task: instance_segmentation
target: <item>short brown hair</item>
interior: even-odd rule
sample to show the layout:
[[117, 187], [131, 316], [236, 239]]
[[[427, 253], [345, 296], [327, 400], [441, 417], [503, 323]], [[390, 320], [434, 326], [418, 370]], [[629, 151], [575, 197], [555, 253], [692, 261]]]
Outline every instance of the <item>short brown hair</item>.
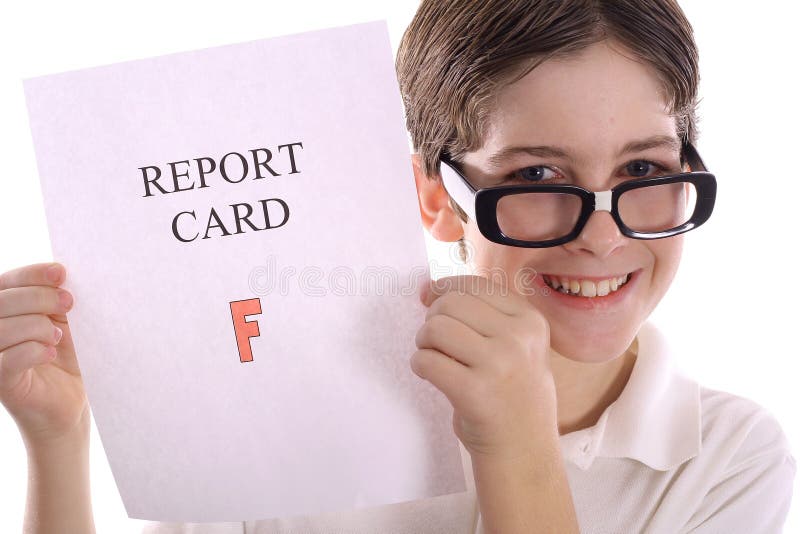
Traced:
[[464, 153], [481, 148], [497, 88], [518, 80], [546, 59], [566, 56], [607, 38], [618, 41], [656, 71], [666, 92], [670, 112], [675, 116], [678, 136], [693, 143], [697, 134], [696, 104], [699, 79], [698, 54], [691, 25], [675, 0], [423, 0], [402, 38], [396, 61], [396, 71], [406, 111], [406, 123], [415, 149], [421, 156], [425, 173], [430, 177], [438, 176], [440, 156], [445, 152], [456, 161]]

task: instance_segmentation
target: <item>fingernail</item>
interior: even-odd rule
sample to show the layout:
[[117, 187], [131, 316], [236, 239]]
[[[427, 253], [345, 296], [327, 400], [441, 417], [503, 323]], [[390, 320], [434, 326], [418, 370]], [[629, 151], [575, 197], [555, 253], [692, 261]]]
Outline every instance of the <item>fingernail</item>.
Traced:
[[60, 290], [58, 297], [61, 304], [65, 309], [69, 308], [72, 304], [73, 301], [71, 295], [66, 291]]
[[57, 265], [53, 265], [48, 268], [46, 272], [46, 276], [51, 282], [56, 283], [60, 276], [60, 269]]
[[58, 327], [55, 327], [55, 344], [58, 344], [63, 334], [62, 330]]

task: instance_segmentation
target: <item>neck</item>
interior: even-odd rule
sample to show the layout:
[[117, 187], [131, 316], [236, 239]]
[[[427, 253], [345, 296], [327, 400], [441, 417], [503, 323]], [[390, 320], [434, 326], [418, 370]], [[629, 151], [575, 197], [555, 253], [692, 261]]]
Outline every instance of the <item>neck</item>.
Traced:
[[551, 349], [551, 368], [555, 382], [558, 406], [558, 430], [561, 435], [594, 426], [606, 408], [618, 398], [627, 383], [633, 369], [638, 351], [638, 343], [635, 338], [628, 349], [620, 356], [604, 363], [588, 363], [578, 362], [565, 357]]

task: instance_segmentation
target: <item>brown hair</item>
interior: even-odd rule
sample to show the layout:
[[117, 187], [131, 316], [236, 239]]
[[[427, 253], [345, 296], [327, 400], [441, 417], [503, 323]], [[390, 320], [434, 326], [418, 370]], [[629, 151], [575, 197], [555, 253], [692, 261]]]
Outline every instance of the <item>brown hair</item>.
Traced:
[[697, 134], [696, 104], [699, 79], [697, 50], [691, 25], [675, 0], [423, 0], [401, 41], [396, 61], [396, 70], [406, 110], [406, 122], [414, 148], [421, 156], [425, 173], [430, 177], [438, 176], [440, 156], [445, 152], [456, 161], [464, 153], [480, 148], [498, 88], [518, 80], [546, 59], [566, 56], [604, 39], [614, 39], [655, 70], [665, 88], [670, 111], [676, 118], [677, 135], [693, 143]]

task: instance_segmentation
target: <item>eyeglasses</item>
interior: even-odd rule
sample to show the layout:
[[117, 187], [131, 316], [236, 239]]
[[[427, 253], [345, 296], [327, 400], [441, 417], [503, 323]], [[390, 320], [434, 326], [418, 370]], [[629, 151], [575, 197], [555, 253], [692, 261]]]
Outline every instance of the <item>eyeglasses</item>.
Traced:
[[452, 199], [471, 219], [476, 221], [479, 229], [486, 238], [496, 243], [519, 247], [538, 248], [557, 246], [575, 239], [581, 232], [593, 212], [598, 211], [609, 211], [624, 236], [639, 239], [658, 239], [673, 236], [697, 228], [708, 220], [713, 210], [716, 194], [716, 179], [706, 168], [695, 148], [689, 143], [684, 142], [681, 153], [693, 172], [628, 180], [607, 191], [593, 192], [575, 185], [563, 184], [525, 184], [476, 189], [447, 155], [441, 158], [440, 172], [445, 189]]

